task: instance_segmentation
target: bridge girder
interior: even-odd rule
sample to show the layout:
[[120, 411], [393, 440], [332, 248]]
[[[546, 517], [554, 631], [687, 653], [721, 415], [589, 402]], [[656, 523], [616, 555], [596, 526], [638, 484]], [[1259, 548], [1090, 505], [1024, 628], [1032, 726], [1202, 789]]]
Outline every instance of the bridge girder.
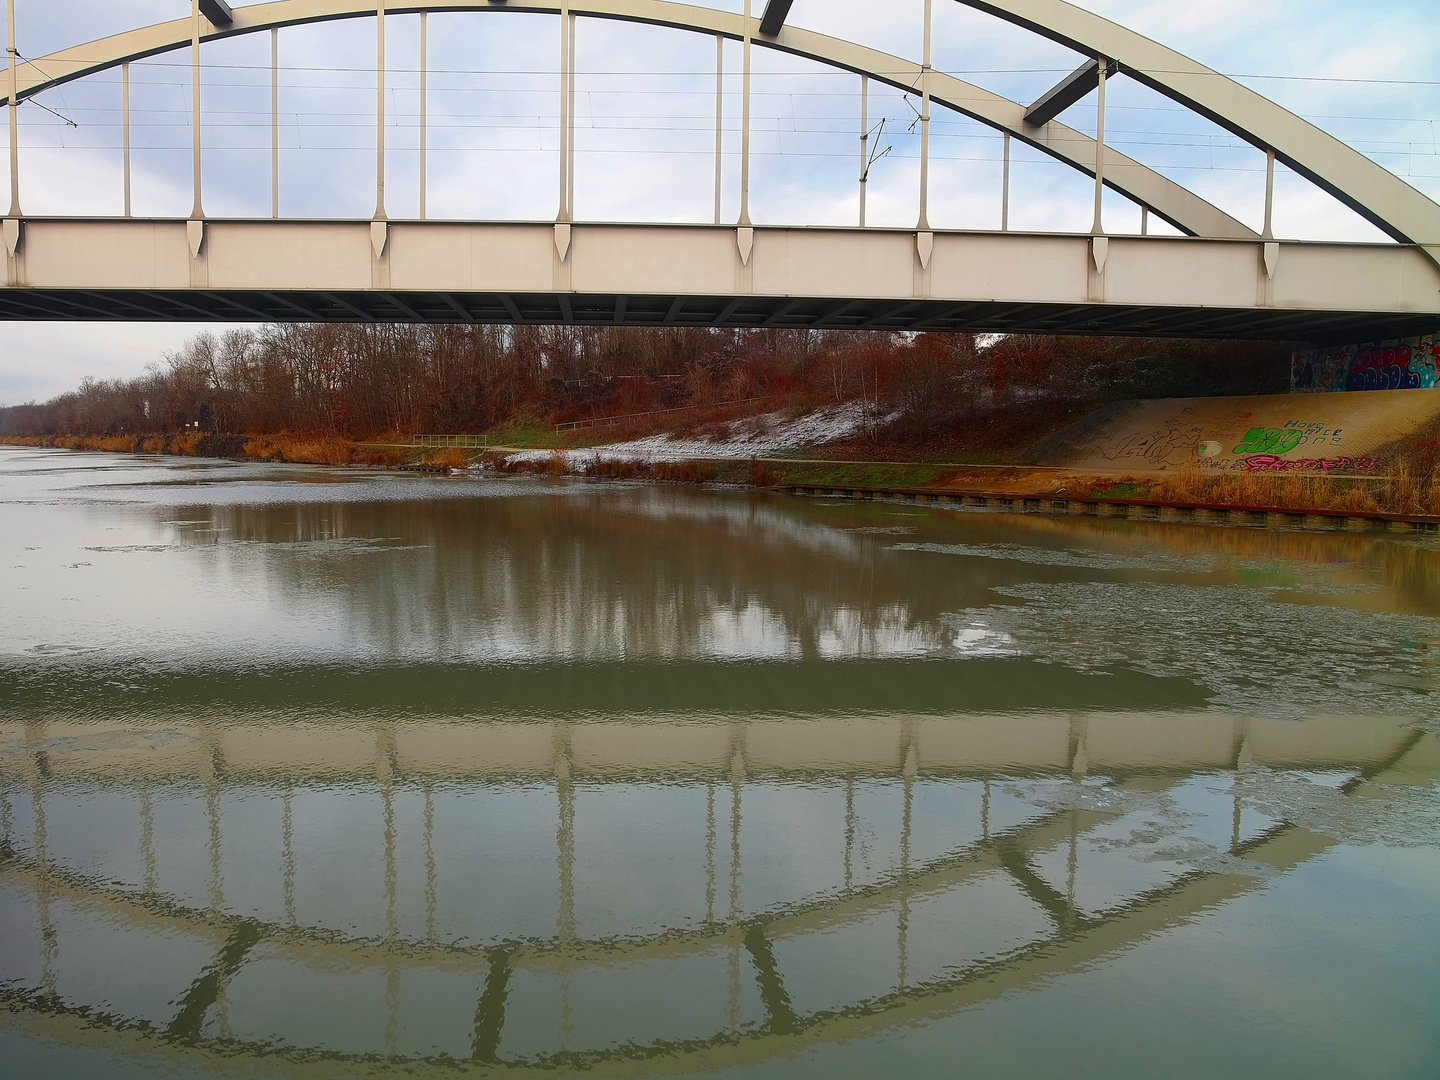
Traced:
[[[216, 220], [203, 224], [203, 244], [193, 253], [188, 222], [181, 220], [39, 218], [27, 220], [10, 282], [0, 290], [0, 319], [61, 319], [601, 323], [634, 325], [763, 326], [1091, 333], [1359, 342], [1428, 333], [1440, 325], [1440, 269], [1414, 246], [1109, 237], [1104, 273], [1096, 272], [1097, 241], [1073, 234], [935, 232], [928, 269], [918, 267], [914, 231], [876, 228], [754, 228], [749, 263], [742, 263], [734, 226], [603, 224], [570, 225], [566, 255], [558, 256], [555, 224], [391, 220], [383, 258], [375, 257], [370, 221]], [[1263, 252], [1275, 248], [1272, 274]]]

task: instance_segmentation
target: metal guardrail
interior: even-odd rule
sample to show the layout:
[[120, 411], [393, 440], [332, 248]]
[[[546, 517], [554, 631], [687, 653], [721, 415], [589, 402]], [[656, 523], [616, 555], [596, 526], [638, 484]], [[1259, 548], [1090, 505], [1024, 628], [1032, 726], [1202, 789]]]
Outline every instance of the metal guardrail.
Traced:
[[760, 396], [743, 399], [736, 399], [728, 401], [684, 406], [667, 409], [655, 410], [568, 422], [555, 425], [555, 431], [572, 430], [580, 428], [607, 425], [630, 419], [662, 415], [700, 409], [720, 408], [725, 406], [748, 403], [763, 400]]
[[488, 448], [488, 435], [451, 435], [413, 434], [412, 439], [412, 444], [423, 447], [429, 447], [483, 449]]

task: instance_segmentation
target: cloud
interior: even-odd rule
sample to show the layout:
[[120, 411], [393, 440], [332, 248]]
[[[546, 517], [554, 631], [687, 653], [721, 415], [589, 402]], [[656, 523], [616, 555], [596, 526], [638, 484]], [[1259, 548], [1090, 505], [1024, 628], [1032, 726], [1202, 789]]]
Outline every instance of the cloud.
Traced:
[[166, 352], [179, 348], [188, 337], [213, 326], [176, 323], [58, 323], [34, 322], [5, 324], [5, 347], [0, 353], [0, 404], [11, 405], [44, 400], [74, 388], [85, 377], [107, 378], [132, 377], [141, 374], [148, 365], [162, 360]]

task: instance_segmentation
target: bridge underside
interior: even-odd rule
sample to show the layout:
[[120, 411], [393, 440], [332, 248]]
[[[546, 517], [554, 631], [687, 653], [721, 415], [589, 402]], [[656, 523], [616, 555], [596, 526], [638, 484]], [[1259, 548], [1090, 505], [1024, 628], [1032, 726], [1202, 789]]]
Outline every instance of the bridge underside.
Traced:
[[1318, 313], [1298, 310], [977, 301], [844, 299], [773, 296], [729, 296], [361, 291], [93, 290], [9, 290], [0, 292], [0, 319], [85, 321], [494, 323], [501, 324], [665, 326], [972, 332], [1228, 338], [1356, 342], [1432, 333], [1440, 322], [1435, 316], [1355, 311]]
[[754, 228], [678, 225], [228, 220], [27, 219], [0, 292], [0, 320], [263, 321], [371, 321], [721, 326], [1231, 337], [1322, 342], [1375, 340], [1433, 331], [1440, 326], [1440, 267], [1416, 246], [1134, 237], [830, 228]]

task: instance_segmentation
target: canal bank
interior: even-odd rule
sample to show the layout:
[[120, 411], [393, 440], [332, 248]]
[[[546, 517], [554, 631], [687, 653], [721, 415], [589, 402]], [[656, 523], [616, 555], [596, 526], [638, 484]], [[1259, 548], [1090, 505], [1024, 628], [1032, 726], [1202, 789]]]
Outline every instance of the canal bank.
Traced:
[[624, 480], [778, 488], [791, 493], [836, 492], [849, 496], [1076, 513], [1118, 513], [1249, 524], [1268, 521], [1311, 528], [1342, 521], [1357, 527], [1431, 528], [1440, 517], [1440, 390], [1391, 391], [1126, 401], [1109, 404], [1034, 442], [1015, 443], [996, 461], [896, 456], [896, 448], [867, 443], [866, 434], [889, 422], [854, 402], [773, 410], [691, 424], [664, 413], [628, 419], [629, 438], [605, 443], [591, 430], [541, 431], [506, 427], [475, 435], [416, 435], [383, 441], [355, 441], [328, 434], [49, 436], [0, 440], [19, 445], [446, 473], [467, 470]]

